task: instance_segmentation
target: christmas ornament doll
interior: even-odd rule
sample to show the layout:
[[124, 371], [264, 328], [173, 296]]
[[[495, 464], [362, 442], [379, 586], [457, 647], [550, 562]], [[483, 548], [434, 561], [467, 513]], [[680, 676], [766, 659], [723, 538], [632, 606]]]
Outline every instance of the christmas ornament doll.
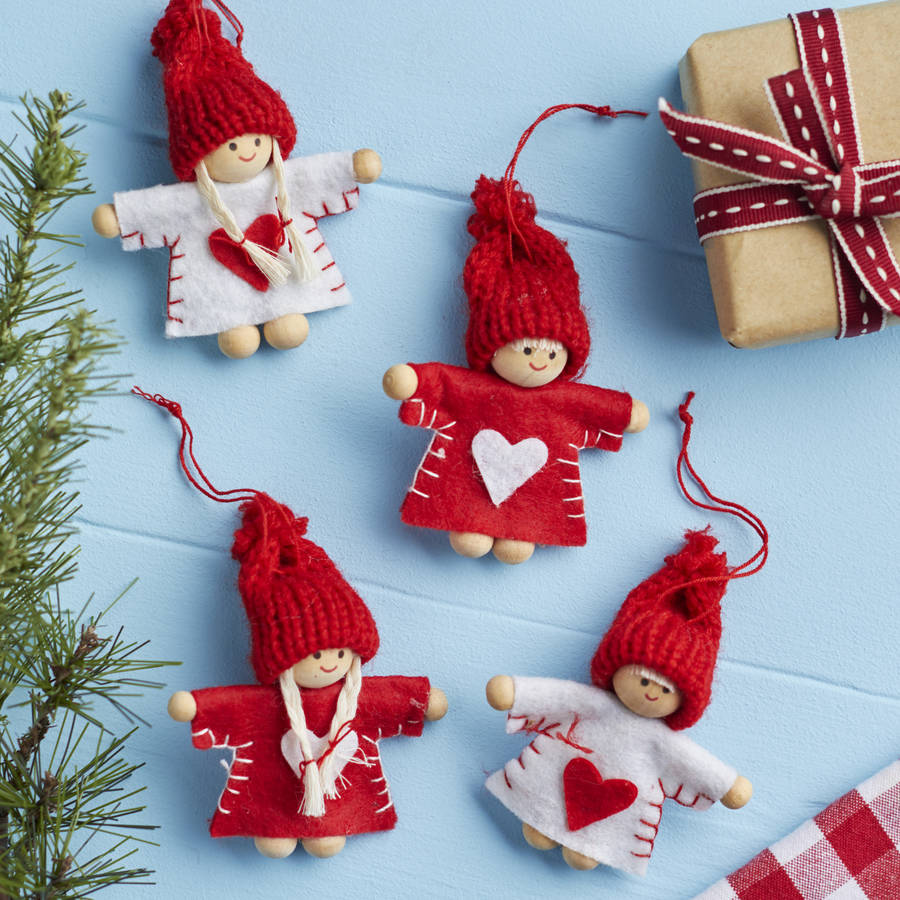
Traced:
[[259, 323], [269, 344], [278, 349], [294, 348], [304, 341], [309, 330], [305, 313], [347, 304], [351, 296], [319, 230], [320, 219], [357, 208], [360, 183], [373, 182], [382, 172], [379, 154], [369, 149], [288, 158], [296, 139], [296, 125], [282, 97], [256, 74], [241, 52], [243, 26], [220, 0], [212, 0], [238, 32], [235, 45], [222, 36], [219, 17], [199, 0], [171, 0], [151, 37], [153, 52], [163, 64], [163, 81], [168, 114], [170, 160], [180, 183], [115, 194], [114, 204], [99, 205], [92, 216], [95, 230], [104, 237], [121, 237], [123, 250], [167, 247], [170, 259], [166, 303], [166, 337], [181, 337], [217, 333], [220, 350], [232, 359], [251, 356], [260, 344]]
[[[306, 537], [307, 521], [263, 492], [249, 490], [219, 491], [211, 484], [193, 458], [193, 436], [176, 402], [134, 391], [165, 408], [182, 422], [180, 460], [189, 479], [201, 492], [220, 502], [239, 502], [243, 520], [233, 539], [232, 556], [240, 563], [238, 585], [251, 631], [251, 661], [258, 683], [173, 693], [168, 708], [173, 720], [190, 723], [193, 746], [201, 750], [224, 749], [232, 751], [226, 781], [210, 825], [212, 837], [252, 836], [260, 853], [273, 858], [287, 857], [299, 843], [312, 855], [325, 858], [342, 851], [348, 835], [394, 828], [397, 818], [380, 756], [380, 742], [388, 737], [421, 735], [425, 720], [439, 720], [447, 710], [447, 698], [424, 677], [362, 677], [361, 667], [375, 656], [379, 646], [378, 630], [367, 606], [324, 551]], [[191, 472], [185, 458], [185, 446], [196, 473]]]
[[[752, 796], [751, 782], [681, 733], [698, 721], [708, 705], [721, 633], [720, 602], [729, 580], [750, 575], [764, 566], [769, 540], [763, 523], [745, 508], [711, 495], [694, 471], [686, 453], [690, 434], [689, 397], [680, 410], [686, 427], [679, 467], [679, 482], [690, 500], [703, 508], [733, 513], [752, 526], [763, 542], [759, 551], [744, 564], [731, 569], [710, 531], [687, 531], [682, 549], [667, 557], [661, 569], [631, 590], [592, 659], [590, 685], [555, 679], [496, 676], [487, 683], [487, 700], [494, 708], [507, 711], [507, 732], [529, 734], [533, 739], [518, 757], [488, 778], [486, 788], [521, 820], [525, 841], [544, 851], [562, 845], [565, 862], [584, 871], [602, 863], [639, 875], [647, 870], [667, 799], [696, 810], [706, 810], [717, 801], [732, 809], [744, 806]], [[683, 481], [682, 466], [698, 481], [710, 503], [692, 498]]]
[[[469, 369], [438, 363], [395, 365], [386, 372], [382, 386], [389, 397], [403, 401], [398, 415], [405, 424], [432, 430], [432, 437], [402, 506], [402, 520], [408, 524], [448, 531], [452, 548], [463, 556], [480, 557], [491, 551], [504, 563], [520, 563], [531, 557], [535, 545], [583, 545], [586, 541], [585, 510], [579, 464], [579, 451], [590, 448], [619, 451], [624, 433], [644, 430], [649, 418], [646, 406], [625, 393], [582, 384], [578, 381], [587, 360], [591, 339], [579, 292], [579, 277], [563, 241], [535, 223], [536, 201], [513, 179], [518, 156], [537, 124], [574, 104], [549, 108], [524, 133], [502, 180], [479, 177], [472, 195], [475, 208], [467, 226], [475, 241], [462, 273], [471, 313], [465, 340]], [[576, 107], [611, 118], [621, 114], [608, 108], [580, 105]]]

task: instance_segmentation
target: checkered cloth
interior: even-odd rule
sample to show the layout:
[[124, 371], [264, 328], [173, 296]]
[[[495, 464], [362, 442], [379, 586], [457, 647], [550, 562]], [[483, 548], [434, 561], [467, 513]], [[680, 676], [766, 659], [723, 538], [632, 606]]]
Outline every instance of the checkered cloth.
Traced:
[[847, 793], [789, 835], [762, 852], [748, 863], [698, 896], [693, 900], [900, 900], [900, 764], [899, 760]]

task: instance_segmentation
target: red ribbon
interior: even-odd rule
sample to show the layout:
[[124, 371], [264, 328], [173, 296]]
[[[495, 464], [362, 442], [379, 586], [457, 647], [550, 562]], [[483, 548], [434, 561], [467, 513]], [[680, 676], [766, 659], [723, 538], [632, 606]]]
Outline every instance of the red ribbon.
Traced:
[[660, 98], [661, 121], [684, 154], [715, 166], [750, 176], [754, 181], [700, 192], [694, 198], [696, 223], [701, 242], [713, 236], [821, 218], [828, 224], [841, 324], [837, 338], [881, 331], [888, 313], [900, 314], [900, 270], [879, 218], [900, 216], [900, 159], [864, 164], [849, 70], [840, 22], [834, 10], [824, 9], [791, 15], [802, 68], [768, 79], [766, 87], [785, 140], [677, 111]]

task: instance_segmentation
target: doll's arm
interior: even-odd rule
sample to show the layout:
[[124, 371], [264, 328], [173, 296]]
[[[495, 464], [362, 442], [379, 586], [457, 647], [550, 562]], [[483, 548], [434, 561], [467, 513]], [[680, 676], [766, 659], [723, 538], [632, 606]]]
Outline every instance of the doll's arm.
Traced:
[[389, 397], [403, 401], [399, 411], [399, 418], [407, 425], [449, 432], [456, 423], [456, 417], [450, 407], [454, 402], [454, 398], [466, 391], [466, 379], [469, 374], [467, 370], [438, 363], [402, 364], [393, 366], [385, 372], [382, 383], [383, 389]]
[[249, 685], [208, 688], [191, 692], [179, 691], [172, 695], [168, 704], [169, 715], [178, 722], [190, 722], [192, 742], [197, 749], [206, 750], [213, 748], [239, 748], [251, 741], [257, 718], [280, 714], [277, 704], [272, 706], [272, 699], [275, 695], [264, 687]]
[[564, 387], [563, 399], [569, 410], [569, 415], [573, 423], [573, 443], [577, 450], [596, 448], [617, 452], [621, 447], [624, 433], [642, 431], [649, 423], [649, 411], [643, 402], [633, 399], [629, 394], [588, 385], [573, 383]]
[[375, 151], [364, 149], [353, 152], [345, 151], [290, 158], [284, 162], [286, 180], [295, 216], [303, 215], [310, 219], [339, 214], [356, 208], [359, 201], [359, 183], [368, 183], [377, 179], [381, 171], [381, 159]]
[[752, 784], [732, 767], [723, 762], [682, 734], [669, 733], [667, 742], [668, 765], [661, 781], [666, 797], [674, 800], [680, 805], [701, 810], [709, 808], [716, 800], [731, 808], [739, 808], [747, 803], [752, 795]]
[[92, 223], [96, 232], [106, 238], [121, 237], [123, 250], [149, 249], [175, 245], [184, 229], [194, 227], [207, 227], [209, 212], [203, 209], [200, 196], [193, 185], [187, 184], [161, 185], [145, 189], [114, 193], [114, 204], [102, 204], [94, 209]]
[[447, 709], [447, 698], [440, 689], [432, 687], [426, 677], [371, 676], [363, 679], [363, 686], [360, 696], [358, 717], [364, 731], [372, 735], [376, 739], [385, 738], [401, 735], [416, 736], [421, 735], [425, 721], [434, 721], [443, 717]]
[[490, 679], [486, 686], [486, 696], [489, 704], [497, 710], [508, 710], [506, 732], [530, 731], [552, 726], [557, 727], [571, 721], [575, 716], [588, 715], [594, 718], [601, 717], [611, 704], [616, 702], [608, 692], [582, 683], [558, 679], [498, 675]]

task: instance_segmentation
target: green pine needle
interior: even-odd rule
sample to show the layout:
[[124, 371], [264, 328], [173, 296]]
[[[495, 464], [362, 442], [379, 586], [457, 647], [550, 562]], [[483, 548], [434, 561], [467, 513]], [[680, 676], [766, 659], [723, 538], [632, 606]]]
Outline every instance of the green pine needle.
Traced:
[[68, 122], [82, 106], [56, 90], [45, 99], [24, 96], [18, 120], [31, 139], [27, 151], [0, 140], [0, 318], [0, 898], [84, 898], [112, 885], [145, 883], [151, 873], [134, 861], [149, 826], [140, 821], [142, 787], [131, 779], [142, 765], [129, 763], [124, 755], [135, 728], [117, 735], [97, 705], [101, 701], [131, 722], [141, 721], [127, 706], [131, 698], [159, 685], [142, 674], [170, 663], [140, 658], [147, 642], [131, 641], [105, 624], [114, 602], [99, 615], [89, 616], [90, 601], [75, 615], [60, 605], [60, 586], [75, 575], [78, 547], [72, 540], [79, 499], [71, 484], [79, 465], [76, 453], [91, 437], [106, 430], [88, 421], [84, 407], [114, 390], [118, 379], [105, 368], [109, 357], [118, 351], [119, 337], [85, 307], [81, 293], [65, 284], [72, 265], [59, 258], [60, 249], [77, 244], [77, 236], [54, 233], [49, 223], [67, 202], [93, 192], [83, 175], [86, 157], [70, 143], [82, 126]]

